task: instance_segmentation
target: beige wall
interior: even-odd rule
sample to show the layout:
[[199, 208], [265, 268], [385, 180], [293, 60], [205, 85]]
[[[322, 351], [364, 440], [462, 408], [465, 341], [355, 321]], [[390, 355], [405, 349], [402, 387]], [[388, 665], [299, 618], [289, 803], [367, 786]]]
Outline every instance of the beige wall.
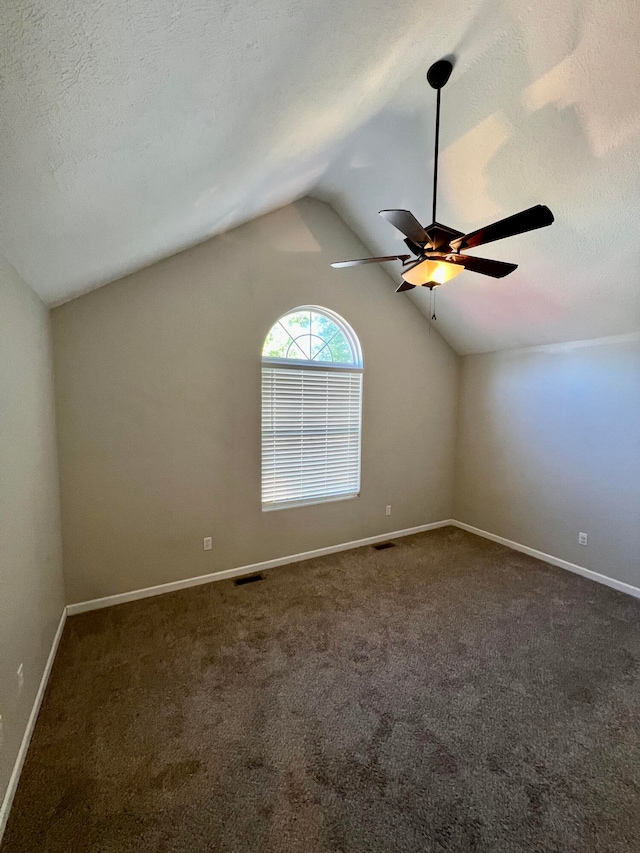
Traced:
[[[455, 518], [472, 525], [628, 583], [640, 587], [640, 341], [637, 335], [619, 339], [609, 339], [465, 357], [462, 361], [456, 476]], [[588, 547], [578, 545], [578, 532], [588, 532]]]
[[[61, 566], [58, 493], [49, 318], [47, 309], [7, 263], [0, 261], [0, 712], [3, 718], [4, 739], [0, 752], [0, 803], [4, 796], [64, 605], [64, 595]], [[19, 695], [17, 668], [23, 663], [24, 687]]]
[[[395, 295], [387, 273], [373, 265], [340, 272], [329, 267], [332, 260], [365, 256], [369, 253], [328, 206], [308, 198], [53, 310], [65, 572], [70, 603], [239, 566], [447, 518], [451, 515], [458, 359], [405, 296]], [[304, 303], [332, 308], [350, 323], [360, 338], [365, 361], [361, 497], [348, 501], [263, 513], [260, 498], [260, 351], [269, 328], [282, 313]], [[202, 551], [202, 538], [213, 535], [214, 551]], [[392, 516], [385, 517], [385, 504], [392, 504]]]

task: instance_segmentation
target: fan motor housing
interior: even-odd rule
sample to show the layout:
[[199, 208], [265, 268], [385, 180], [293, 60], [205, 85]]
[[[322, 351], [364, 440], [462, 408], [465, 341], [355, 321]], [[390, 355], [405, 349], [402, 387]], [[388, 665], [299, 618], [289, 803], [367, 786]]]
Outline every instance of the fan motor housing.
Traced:
[[440, 251], [450, 251], [449, 246], [451, 241], [464, 235], [462, 233], [436, 222], [425, 229], [433, 246], [433, 250]]

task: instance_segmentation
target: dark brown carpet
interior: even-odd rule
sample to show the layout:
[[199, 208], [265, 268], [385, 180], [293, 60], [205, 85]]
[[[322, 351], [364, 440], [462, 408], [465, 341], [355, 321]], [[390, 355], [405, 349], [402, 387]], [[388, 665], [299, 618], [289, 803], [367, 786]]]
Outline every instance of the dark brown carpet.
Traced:
[[628, 853], [640, 850], [640, 602], [452, 527], [399, 540], [395, 548], [378, 552], [369, 547], [269, 571], [262, 582], [238, 587], [228, 580], [69, 619], [8, 826], [2, 852], [241, 853], [420, 851], [496, 853]]

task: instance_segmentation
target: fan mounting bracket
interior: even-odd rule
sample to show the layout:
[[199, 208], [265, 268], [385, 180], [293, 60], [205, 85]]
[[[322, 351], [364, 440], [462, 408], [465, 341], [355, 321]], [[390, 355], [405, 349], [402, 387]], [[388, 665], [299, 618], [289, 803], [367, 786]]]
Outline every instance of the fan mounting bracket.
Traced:
[[447, 59], [441, 59], [433, 64], [429, 69], [426, 76], [429, 83], [434, 89], [438, 90], [445, 86], [448, 81], [453, 69], [453, 63]]

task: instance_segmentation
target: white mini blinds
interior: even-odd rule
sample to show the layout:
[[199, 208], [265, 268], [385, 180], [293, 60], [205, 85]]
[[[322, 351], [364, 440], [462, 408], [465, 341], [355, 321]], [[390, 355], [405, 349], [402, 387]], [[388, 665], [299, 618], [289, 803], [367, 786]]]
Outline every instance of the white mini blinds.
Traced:
[[361, 407], [362, 401], [362, 358], [358, 340], [354, 332], [342, 318], [327, 309], [305, 306], [286, 314], [271, 329], [264, 343], [262, 365], [262, 510], [269, 510], [354, 497], [358, 495], [360, 488]]

